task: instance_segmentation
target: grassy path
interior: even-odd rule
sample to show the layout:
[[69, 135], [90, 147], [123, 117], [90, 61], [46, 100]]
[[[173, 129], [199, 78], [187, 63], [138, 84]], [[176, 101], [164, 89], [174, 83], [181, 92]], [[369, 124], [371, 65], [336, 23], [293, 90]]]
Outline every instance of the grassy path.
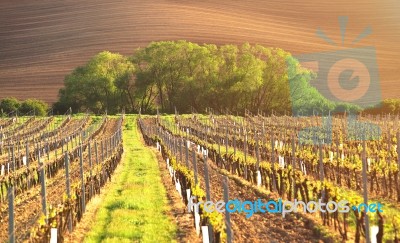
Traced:
[[151, 149], [144, 146], [140, 133], [136, 125], [136, 117], [128, 116], [126, 118], [123, 136], [124, 138], [124, 155], [121, 163], [122, 169], [115, 181], [110, 187], [95, 217], [92, 226], [85, 239], [85, 242], [169, 242], [175, 241], [176, 235], [176, 225], [168, 215], [170, 215], [166, 191], [161, 181], [157, 159], [154, 153]]

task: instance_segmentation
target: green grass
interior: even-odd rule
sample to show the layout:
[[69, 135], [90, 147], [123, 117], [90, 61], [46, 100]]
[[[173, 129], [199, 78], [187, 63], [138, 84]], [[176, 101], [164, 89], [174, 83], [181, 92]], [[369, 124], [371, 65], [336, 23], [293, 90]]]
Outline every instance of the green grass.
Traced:
[[156, 156], [150, 148], [144, 146], [140, 139], [140, 133], [138, 130], [136, 122], [136, 116], [127, 116], [126, 118], [123, 135], [124, 139], [124, 154], [122, 162], [122, 170], [107, 192], [94, 220], [90, 231], [85, 238], [85, 242], [175, 242], [177, 226], [167, 214], [169, 208], [165, 189], [162, 184]]

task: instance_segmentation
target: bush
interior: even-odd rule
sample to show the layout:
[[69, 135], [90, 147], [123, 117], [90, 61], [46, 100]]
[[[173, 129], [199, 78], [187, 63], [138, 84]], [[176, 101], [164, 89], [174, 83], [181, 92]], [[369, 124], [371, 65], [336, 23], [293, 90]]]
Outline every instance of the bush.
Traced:
[[0, 109], [2, 114], [6, 115], [12, 112], [14, 112], [18, 110], [20, 108], [21, 104], [16, 98], [10, 97], [12, 98], [7, 98], [3, 99], [0, 103]]
[[28, 99], [24, 101], [21, 104], [19, 111], [23, 114], [27, 114], [31, 112], [35, 114], [37, 116], [46, 116], [47, 114], [48, 108], [48, 104], [42, 101], [35, 99]]

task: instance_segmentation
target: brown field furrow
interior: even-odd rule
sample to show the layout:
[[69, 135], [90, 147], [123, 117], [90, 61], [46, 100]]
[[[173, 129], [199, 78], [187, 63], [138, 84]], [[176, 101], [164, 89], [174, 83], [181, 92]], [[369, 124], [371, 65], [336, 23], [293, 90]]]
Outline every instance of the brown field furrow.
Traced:
[[[13, 96], [23, 98], [36, 97], [53, 103], [57, 98], [58, 90], [63, 84], [64, 76], [73, 70], [77, 65], [82, 65], [92, 56], [103, 49], [128, 55], [137, 47], [142, 47], [153, 41], [186, 39], [197, 43], [238, 44], [245, 42], [255, 43], [282, 48], [296, 54], [343, 49], [341, 42], [340, 31], [337, 17], [343, 15], [349, 16], [344, 48], [367, 46], [375, 46], [380, 75], [383, 97], [397, 97], [399, 92], [397, 88], [400, 52], [400, 14], [400, 4], [397, 0], [369, 1], [356, 0], [349, 2], [344, 0], [334, 1], [301, 1], [297, 0], [271, 1], [252, 0], [248, 1], [178, 1], [174, 0], [138, 1], [126, 1], [93, 0], [81, 2], [76, 0], [59, 1], [41, 0], [30, 1], [0, 1], [0, 74], [0, 97]], [[332, 46], [315, 36], [315, 31], [319, 26], [338, 46]], [[350, 44], [369, 24], [374, 33], [356, 44]]]

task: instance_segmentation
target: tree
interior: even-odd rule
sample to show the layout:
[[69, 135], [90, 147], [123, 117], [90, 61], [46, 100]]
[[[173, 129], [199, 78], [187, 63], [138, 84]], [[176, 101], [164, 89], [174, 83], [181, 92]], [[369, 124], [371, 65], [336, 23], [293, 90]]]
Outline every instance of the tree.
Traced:
[[85, 111], [89, 109], [97, 113], [101, 113], [106, 110], [111, 114], [118, 112], [128, 104], [128, 109], [132, 111], [134, 109], [133, 104], [129, 100], [132, 96], [133, 88], [132, 78], [134, 71], [134, 66], [127, 58], [119, 54], [104, 51], [95, 56], [84, 66], [76, 68], [71, 74], [66, 76], [64, 83], [65, 87], [59, 91], [59, 102], [57, 106], [63, 108], [70, 107], [76, 111]]
[[331, 111], [335, 110], [335, 103], [327, 99], [320, 94], [317, 89], [310, 85], [310, 80], [316, 78], [316, 74], [311, 71], [300, 66], [299, 62], [294, 58], [289, 55], [286, 59], [287, 63], [289, 85], [290, 87], [290, 95], [292, 106], [292, 111], [293, 115], [299, 115], [306, 116], [313, 115], [315, 112], [321, 115], [323, 114], [327, 115]]
[[27, 99], [21, 103], [20, 110], [21, 113], [24, 114], [34, 114], [37, 116], [46, 116], [47, 114], [48, 108], [48, 104], [42, 101], [35, 99]]
[[0, 103], [0, 109], [3, 115], [4, 114], [8, 114], [14, 112], [15, 112], [19, 109], [21, 105], [19, 101], [16, 98], [12, 97], [10, 98], [4, 98]]
[[[219, 46], [207, 44], [201, 45], [185, 41], [162, 41], [151, 43], [144, 48], [137, 49], [133, 55], [128, 58], [121, 55], [105, 51], [96, 55], [84, 66], [77, 68], [64, 79], [65, 87], [59, 91], [60, 100], [53, 106], [61, 113], [70, 107], [76, 112], [89, 109], [99, 114], [105, 110], [113, 114], [124, 108], [127, 112], [136, 112], [140, 110], [144, 113], [154, 113], [158, 107], [163, 112], [174, 112], [175, 106], [181, 113], [187, 113], [194, 109], [198, 112], [204, 112], [208, 107], [221, 112], [229, 111], [243, 114], [247, 109], [253, 113], [260, 111], [265, 113], [286, 114], [292, 113], [306, 115], [316, 112], [320, 114], [326, 114], [330, 111], [346, 110], [354, 112], [358, 111], [359, 107], [345, 103], [337, 104], [323, 97], [315, 88], [310, 85], [310, 81], [316, 77], [315, 73], [302, 67], [296, 59], [292, 57], [290, 53], [278, 48], [272, 48], [246, 43], [240, 46], [234, 45], [225, 45]], [[390, 102], [390, 111], [400, 110], [400, 105]]]

